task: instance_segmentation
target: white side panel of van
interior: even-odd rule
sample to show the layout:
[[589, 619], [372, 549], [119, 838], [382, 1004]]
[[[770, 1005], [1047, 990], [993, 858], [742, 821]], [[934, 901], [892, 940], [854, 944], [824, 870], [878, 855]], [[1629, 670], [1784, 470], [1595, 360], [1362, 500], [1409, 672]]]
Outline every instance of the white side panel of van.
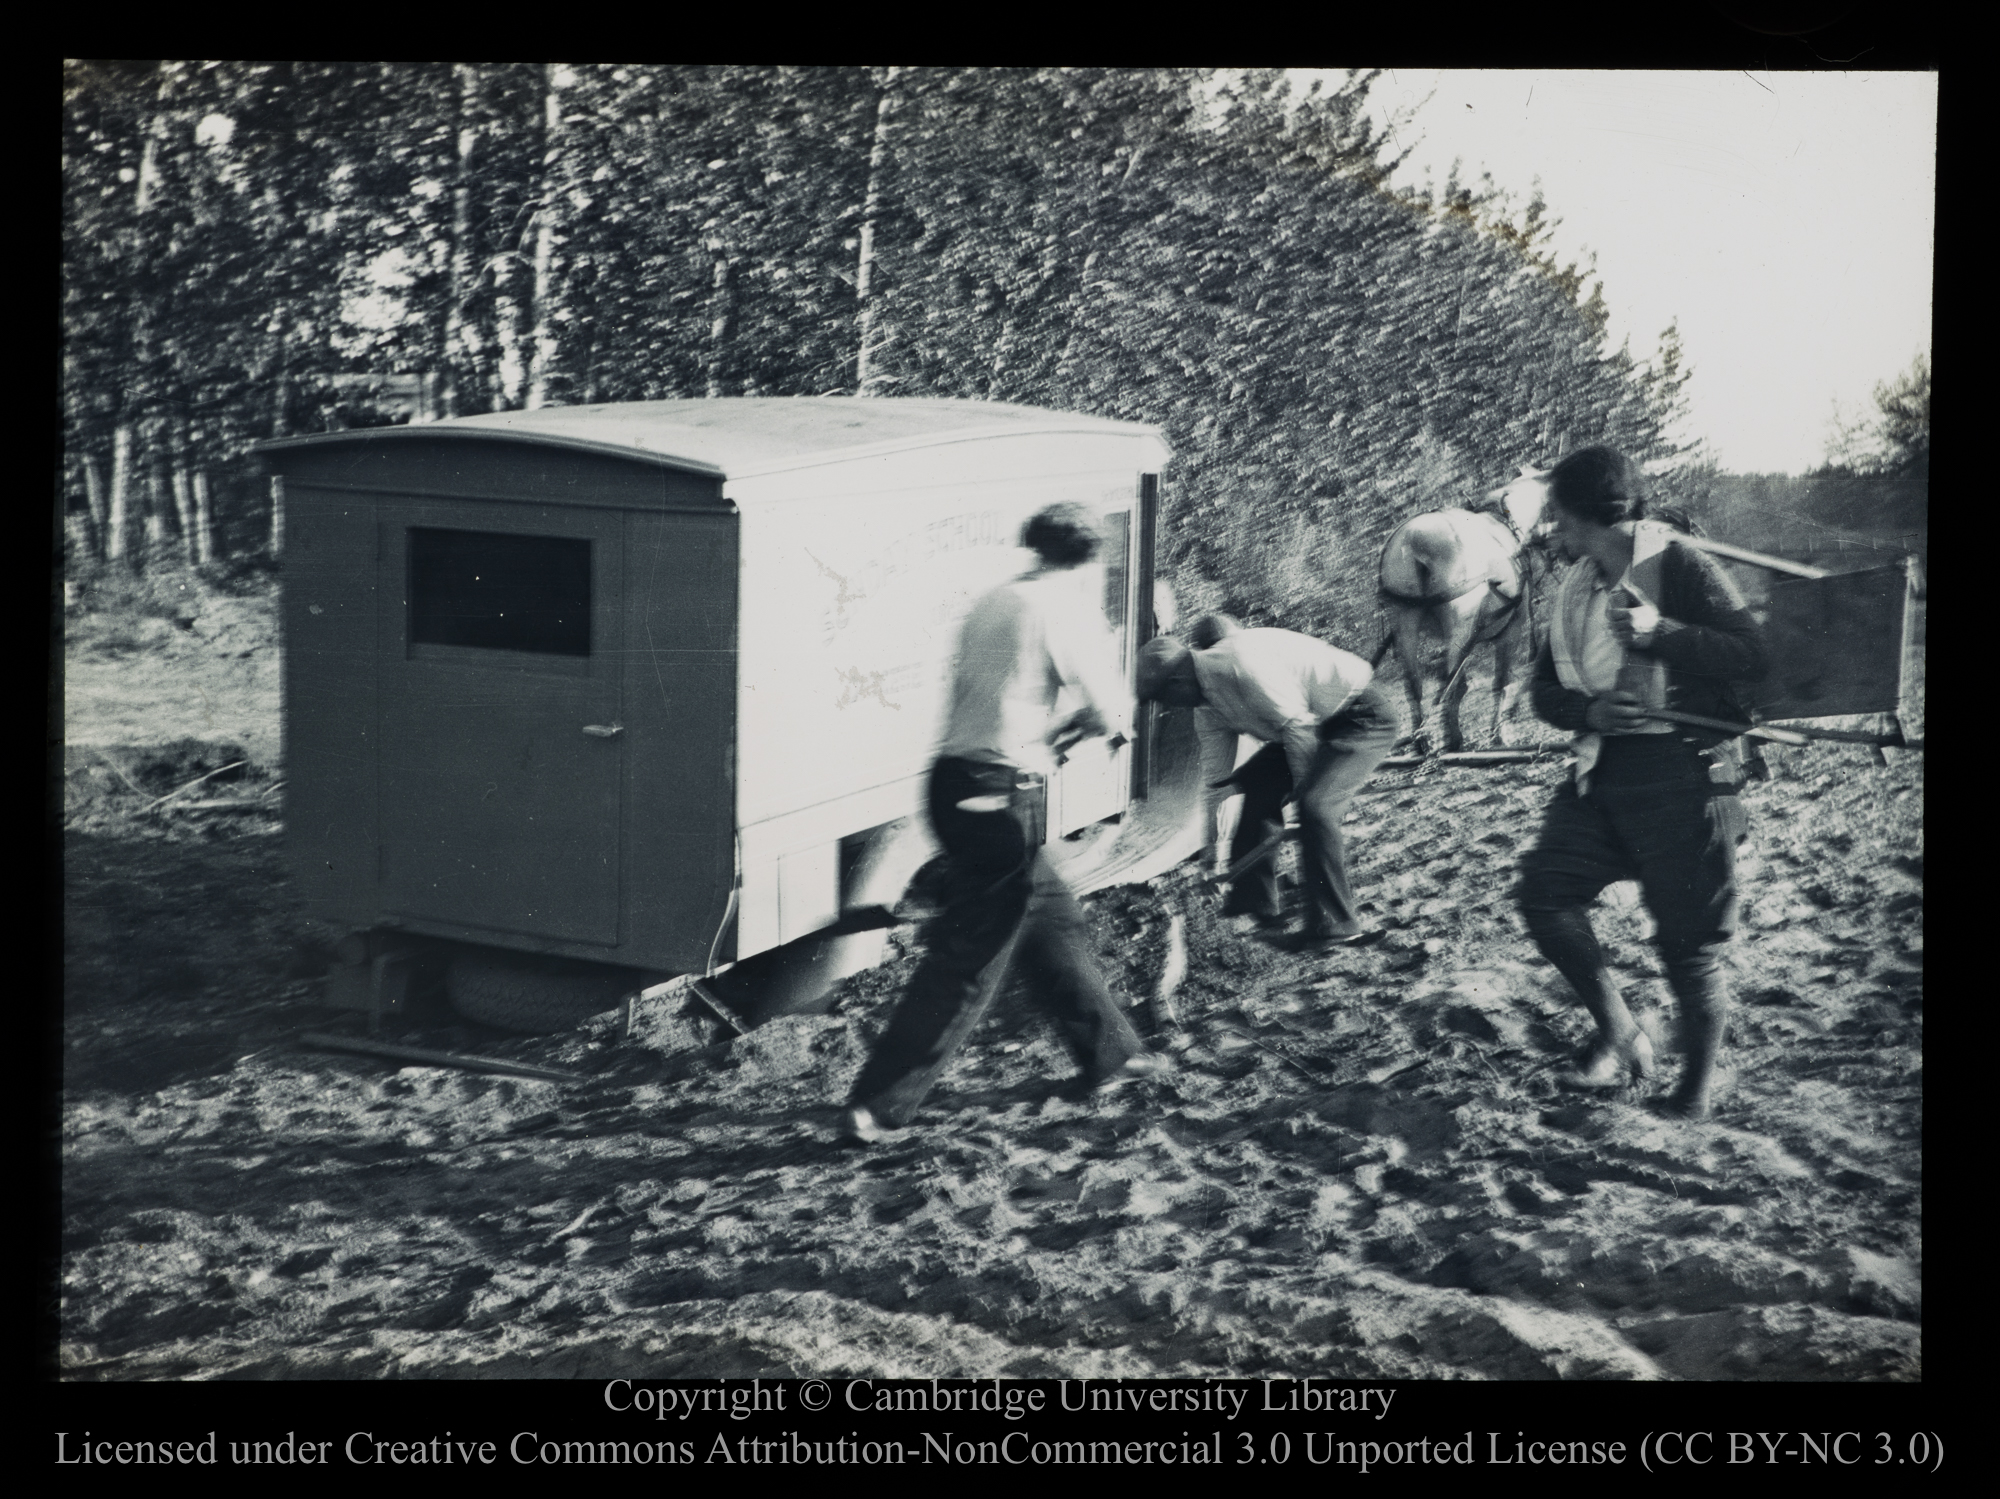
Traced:
[[[976, 597], [1032, 565], [1017, 542], [1024, 520], [1046, 504], [1072, 499], [1102, 511], [1131, 505], [1140, 469], [1133, 456], [1158, 444], [1096, 438], [951, 444], [851, 465], [830, 465], [727, 486], [742, 515], [737, 808], [744, 862], [737, 949], [739, 959], [799, 934], [777, 908], [784, 881], [765, 862], [795, 851], [808, 824], [816, 839], [838, 839], [879, 824], [881, 793], [894, 784], [919, 789], [939, 737], [953, 650], [964, 614]], [[1094, 820], [1123, 810], [1125, 763], [1099, 764], [1084, 752], [1074, 803]], [[895, 815], [922, 815], [905, 789]]]

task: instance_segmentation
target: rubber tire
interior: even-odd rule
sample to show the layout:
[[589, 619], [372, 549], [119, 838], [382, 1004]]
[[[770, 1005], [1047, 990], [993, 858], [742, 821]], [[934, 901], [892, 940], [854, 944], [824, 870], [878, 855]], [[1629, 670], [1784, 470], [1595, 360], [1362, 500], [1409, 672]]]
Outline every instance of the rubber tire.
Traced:
[[452, 958], [446, 977], [447, 993], [453, 1010], [466, 1019], [518, 1032], [544, 1034], [575, 1029], [592, 1017], [615, 1008], [634, 986], [629, 976], [619, 970], [531, 958], [460, 954]]

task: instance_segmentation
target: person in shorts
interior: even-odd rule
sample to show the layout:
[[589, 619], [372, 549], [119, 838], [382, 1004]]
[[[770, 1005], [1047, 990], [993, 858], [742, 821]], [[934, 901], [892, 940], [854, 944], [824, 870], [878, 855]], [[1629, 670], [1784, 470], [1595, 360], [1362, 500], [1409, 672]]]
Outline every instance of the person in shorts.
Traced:
[[1678, 1008], [1684, 1067], [1667, 1107], [1690, 1118], [1706, 1118], [1712, 1110], [1729, 1003], [1722, 958], [1739, 920], [1734, 849], [1747, 830], [1735, 736], [1650, 715], [1665, 711], [1732, 723], [1748, 722], [1733, 684], [1757, 680], [1769, 667], [1760, 627], [1720, 566], [1670, 528], [1647, 519], [1639, 475], [1624, 454], [1593, 446], [1565, 457], [1547, 476], [1556, 543], [1571, 565], [1559, 585], [1548, 639], [1539, 655], [1529, 690], [1538, 715], [1575, 735], [1575, 778], [1556, 790], [1535, 847], [1523, 859], [1515, 900], [1538, 948], [1566, 979], [1596, 1023], [1597, 1033], [1567, 1080], [1573, 1087], [1610, 1088], [1652, 1073], [1652, 1048], [1613, 982], [1586, 908], [1613, 881], [1636, 880], [1656, 927], [1656, 941]]

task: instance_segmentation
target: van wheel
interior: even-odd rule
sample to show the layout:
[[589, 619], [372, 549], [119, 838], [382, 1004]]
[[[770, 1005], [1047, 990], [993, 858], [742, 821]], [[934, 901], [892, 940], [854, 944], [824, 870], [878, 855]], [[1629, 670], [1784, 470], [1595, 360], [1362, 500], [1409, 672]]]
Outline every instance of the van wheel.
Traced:
[[575, 1029], [591, 1017], [615, 1008], [634, 986], [629, 976], [619, 970], [556, 963], [545, 960], [463, 955], [452, 958], [445, 982], [452, 1008], [465, 1019], [520, 1032], [547, 1033]]

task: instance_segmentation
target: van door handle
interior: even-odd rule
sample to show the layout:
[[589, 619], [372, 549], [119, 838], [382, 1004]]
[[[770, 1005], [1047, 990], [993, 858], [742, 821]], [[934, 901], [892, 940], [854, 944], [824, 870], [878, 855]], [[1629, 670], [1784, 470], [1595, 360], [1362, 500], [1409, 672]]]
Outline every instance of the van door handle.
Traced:
[[582, 732], [590, 736], [605, 739], [609, 739], [620, 735], [623, 731], [623, 724], [612, 723], [607, 725], [601, 724], [584, 725]]

